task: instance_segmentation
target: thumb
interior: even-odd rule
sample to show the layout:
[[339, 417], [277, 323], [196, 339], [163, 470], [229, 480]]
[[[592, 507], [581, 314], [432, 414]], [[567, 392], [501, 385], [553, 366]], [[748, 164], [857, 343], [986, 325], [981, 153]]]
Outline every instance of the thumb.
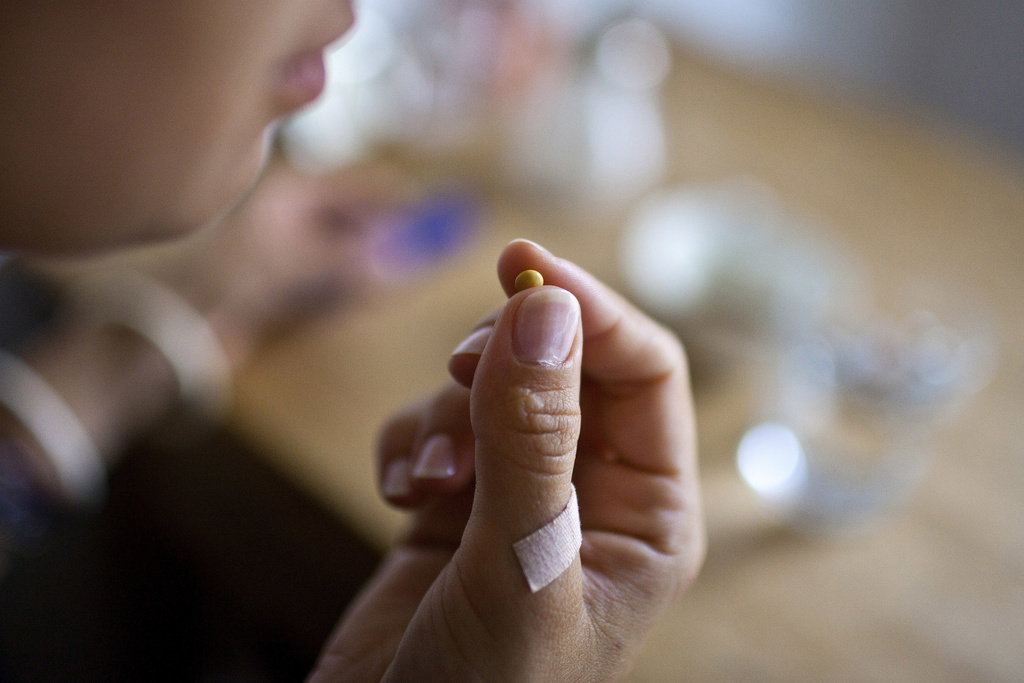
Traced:
[[[512, 297], [496, 321], [474, 375], [471, 393], [471, 420], [476, 443], [476, 488], [472, 515], [462, 542], [463, 560], [471, 560], [476, 567], [486, 567], [491, 585], [488, 590], [526, 592], [527, 584], [513, 550], [513, 543], [551, 522], [570, 501], [572, 475], [580, 429], [580, 385], [583, 336], [579, 303], [571, 293], [556, 286], [533, 287]], [[578, 587], [581, 573], [576, 561], [574, 573]]]

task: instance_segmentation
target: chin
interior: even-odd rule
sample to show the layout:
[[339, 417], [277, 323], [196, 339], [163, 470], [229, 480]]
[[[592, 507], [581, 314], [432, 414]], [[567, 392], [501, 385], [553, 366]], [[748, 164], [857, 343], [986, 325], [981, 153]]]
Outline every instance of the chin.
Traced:
[[102, 226], [76, 225], [60, 232], [40, 231], [30, 235], [7, 236], [1, 249], [31, 256], [48, 257], [88, 257], [134, 247], [173, 241], [196, 231], [202, 224], [192, 225], [166, 223], [147, 225], [133, 224], [116, 227], [106, 224]]
[[93, 225], [79, 222], [57, 230], [50, 229], [54, 223], [49, 223], [46, 229], [29, 230], [23, 233], [4, 235], [0, 250], [16, 252], [34, 256], [74, 257], [99, 255], [119, 250], [171, 242], [182, 239], [218, 222], [244, 200], [255, 185], [259, 174], [253, 174], [246, 182], [224, 191], [217, 200], [190, 207], [188, 211], [166, 214], [153, 220], [126, 219], [122, 221], [113, 220]]
[[184, 238], [194, 233], [219, 222], [245, 201], [255, 188], [268, 162], [271, 146], [270, 137], [265, 137], [258, 146], [254, 145], [244, 160], [237, 164], [230, 174], [224, 174], [223, 180], [218, 187], [210, 189], [201, 200], [191, 196], [173, 215], [160, 218], [122, 232], [119, 239], [109, 240], [109, 247], [143, 245], [171, 241]]
[[225, 173], [219, 187], [209, 192], [204, 200], [191, 206], [188, 210], [182, 212], [182, 217], [165, 231], [164, 238], [180, 237], [217, 222], [230, 213], [248, 198], [258, 183], [270, 160], [273, 147], [272, 129], [268, 127], [266, 132], [260, 139], [258, 144], [253, 145], [239, 162], [232, 168], [230, 173]]
[[[122, 248], [166, 242], [183, 238], [220, 220], [246, 198], [256, 184], [267, 161], [271, 147], [269, 135], [264, 135], [251, 142], [245, 150], [240, 152], [232, 163], [222, 165], [218, 170], [208, 169], [177, 192], [177, 196], [158, 199], [153, 204], [126, 210], [124, 204], [111, 206], [93, 205], [86, 211], [81, 203], [75, 205], [75, 210], [61, 206], [43, 213], [36, 204], [19, 213], [18, 207], [4, 207], [6, 216], [0, 217], [0, 249], [36, 255], [75, 256], [107, 252]], [[130, 203], [130, 194], [120, 198]]]

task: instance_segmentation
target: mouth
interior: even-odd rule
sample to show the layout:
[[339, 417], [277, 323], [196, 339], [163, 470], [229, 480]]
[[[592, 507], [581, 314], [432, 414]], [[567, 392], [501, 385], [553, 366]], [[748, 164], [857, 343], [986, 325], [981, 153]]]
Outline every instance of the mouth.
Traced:
[[288, 60], [281, 68], [278, 92], [282, 107], [290, 111], [303, 106], [313, 101], [323, 92], [326, 82], [326, 67], [322, 48], [301, 53]]
[[280, 63], [275, 91], [278, 111], [278, 116], [290, 113], [308, 104], [319, 97], [325, 88], [327, 79], [325, 57], [325, 50], [349, 31], [354, 21], [349, 1], [338, 4], [339, 11], [326, 18], [310, 38], [305, 47]]

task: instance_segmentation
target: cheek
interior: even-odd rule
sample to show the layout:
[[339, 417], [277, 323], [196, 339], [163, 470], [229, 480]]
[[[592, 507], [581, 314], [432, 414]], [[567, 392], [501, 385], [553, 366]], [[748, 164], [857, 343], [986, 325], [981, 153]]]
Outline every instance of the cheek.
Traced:
[[226, 211], [240, 198], [256, 179], [265, 157], [267, 130], [274, 114], [268, 105], [265, 87], [257, 78], [236, 73], [234, 78], [190, 90], [196, 95], [187, 101], [178, 101], [140, 135], [144, 150], [148, 146], [148, 153], [136, 156], [137, 177], [145, 184], [138, 188], [149, 213], [144, 222], [171, 232], [181, 232], [200, 225]]
[[188, 148], [190, 152], [184, 160], [180, 180], [159, 205], [168, 208], [170, 213], [166, 218], [183, 229], [200, 225], [232, 208], [255, 182], [268, 156], [271, 126], [260, 128], [257, 122], [243, 127], [222, 129], [220, 134], [211, 136], [205, 145], [200, 144]]
[[271, 26], [266, 29], [267, 36], [257, 39], [250, 36], [243, 45], [225, 46], [222, 54], [200, 60], [202, 75], [198, 79], [188, 69], [181, 73], [174, 92], [183, 94], [173, 101], [165, 101], [161, 110], [162, 148], [156, 158], [168, 159], [167, 165], [147, 168], [146, 175], [160, 182], [152, 207], [169, 209], [173, 222], [184, 226], [202, 223], [230, 208], [254, 181], [260, 171], [267, 147], [268, 128], [281, 113], [275, 107], [274, 93], [276, 66], [266, 55], [252, 53], [249, 43], [269, 43], [273, 33]]
[[71, 3], [44, 25], [25, 27], [22, 44], [6, 39], [0, 47], [0, 60], [14, 65], [0, 72], [0, 124], [16, 121], [18, 137], [0, 148], [0, 196], [6, 220], [28, 226], [15, 238], [24, 245], [99, 245], [150, 240], [190, 231], [229, 209], [254, 181], [262, 164], [265, 127], [281, 113], [274, 100], [276, 64], [301, 42], [306, 29], [296, 23], [308, 19], [314, 0], [299, 5], [279, 0], [190, 0], [186, 2], [116, 3], [122, 11], [116, 17], [85, 12], [94, 3]]

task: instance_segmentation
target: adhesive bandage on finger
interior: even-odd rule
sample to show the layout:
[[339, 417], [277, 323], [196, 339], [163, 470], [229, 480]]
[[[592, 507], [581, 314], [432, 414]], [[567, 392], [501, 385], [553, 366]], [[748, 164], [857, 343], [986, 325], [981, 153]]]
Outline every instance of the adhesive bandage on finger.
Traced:
[[582, 538], [577, 497], [575, 487], [570, 485], [571, 493], [566, 507], [552, 520], [541, 528], [513, 544], [513, 549], [517, 557], [531, 591], [536, 593], [560, 576], [571, 566], [579, 552], [582, 542]]

